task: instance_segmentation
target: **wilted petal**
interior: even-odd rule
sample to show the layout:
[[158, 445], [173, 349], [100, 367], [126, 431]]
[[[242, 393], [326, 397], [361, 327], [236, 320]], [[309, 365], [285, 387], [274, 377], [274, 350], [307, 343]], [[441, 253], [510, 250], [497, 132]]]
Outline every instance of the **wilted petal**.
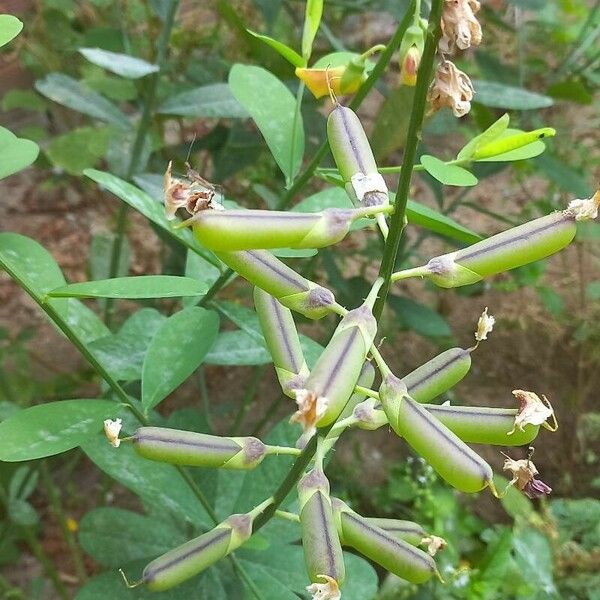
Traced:
[[487, 334], [491, 332], [495, 323], [495, 317], [491, 315], [488, 315], [488, 308], [486, 307], [480, 317], [478, 321], [477, 329], [475, 333], [475, 338], [477, 342], [484, 340], [487, 340]]
[[600, 204], [600, 190], [599, 188], [591, 199], [576, 199], [570, 202], [564, 213], [574, 217], [576, 221], [583, 221], [597, 218]]
[[551, 493], [552, 489], [546, 484], [542, 481], [534, 478], [531, 481], [527, 483], [523, 489], [523, 491], [529, 498], [534, 499], [542, 497]]
[[480, 5], [477, 0], [445, 0], [441, 21], [442, 31], [442, 36], [439, 43], [440, 50], [444, 53], [453, 53], [457, 48], [464, 50], [472, 46], [477, 46], [481, 43], [482, 35], [481, 27], [474, 14], [479, 11]]
[[307, 587], [306, 590], [313, 595], [311, 600], [340, 600], [341, 594], [338, 584], [336, 580], [326, 575], [319, 575], [320, 578], [326, 581], [325, 583], [314, 583]]
[[430, 112], [435, 112], [443, 107], [447, 107], [451, 108], [455, 116], [461, 117], [468, 113], [470, 109], [474, 91], [472, 84], [468, 76], [457, 68], [451, 61], [443, 60], [438, 66], [434, 80], [431, 85], [428, 92], [428, 100], [430, 104]]
[[[520, 401], [520, 406], [516, 416], [513, 428], [509, 434], [510, 435], [517, 429], [523, 431], [525, 426], [529, 424], [534, 425], [544, 425], [549, 418], [554, 418], [554, 410], [545, 396], [543, 402], [536, 393], [522, 390], [513, 390], [513, 395]], [[547, 427], [552, 430], [557, 427]]]
[[309, 390], [305, 389], [298, 389], [294, 391], [296, 398], [298, 409], [291, 418], [290, 422], [300, 423], [303, 427], [305, 435], [312, 435], [316, 428], [316, 422], [322, 417], [326, 410], [328, 403], [328, 399], [324, 397], [320, 397]]
[[438, 536], [432, 535], [427, 536], [429, 537], [424, 538], [423, 542], [428, 544], [427, 549], [431, 557], [435, 556], [438, 551], [444, 550], [447, 546], [446, 540]]
[[121, 441], [118, 436], [122, 427], [122, 419], [118, 418], [116, 420], [106, 419], [104, 422], [104, 431], [107, 438], [111, 445], [116, 448], [119, 447]]
[[552, 489], [540, 479], [534, 477], [539, 474], [537, 469], [530, 459], [514, 460], [507, 456], [503, 469], [512, 473], [513, 477], [508, 485], [515, 485], [518, 489], [522, 491], [530, 498], [538, 498], [551, 493]]

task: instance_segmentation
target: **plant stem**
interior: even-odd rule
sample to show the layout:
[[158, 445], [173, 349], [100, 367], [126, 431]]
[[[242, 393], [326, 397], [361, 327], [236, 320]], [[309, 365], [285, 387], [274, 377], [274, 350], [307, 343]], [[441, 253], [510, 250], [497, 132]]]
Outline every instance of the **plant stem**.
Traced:
[[[165, 62], [169, 42], [180, 0], [171, 0], [157, 43], [156, 63], [159, 67], [158, 71], [150, 75], [147, 87], [147, 91], [144, 101], [142, 113], [137, 129], [125, 177], [126, 180], [130, 180], [137, 170], [139, 161], [143, 151], [155, 104], [157, 88]], [[123, 248], [127, 218], [128, 207], [127, 203], [121, 203], [118, 213], [115, 235], [112, 246], [109, 273], [109, 278], [114, 278], [117, 274]], [[115, 303], [112, 299], [106, 299], [104, 315], [106, 324], [110, 327]]]
[[41, 544], [30, 527], [25, 527], [23, 530], [26, 541], [35, 557], [42, 565], [47, 576], [50, 578], [58, 596], [63, 600], [69, 600], [69, 594], [64, 584], [61, 580], [59, 574], [52, 561], [44, 550]]
[[414, 163], [427, 101], [427, 94], [432, 72], [439, 38], [441, 34], [440, 18], [443, 4], [443, 0], [433, 0], [429, 20], [429, 26], [422, 59], [418, 74], [413, 106], [407, 134], [407, 138], [396, 196], [395, 205], [396, 209], [391, 218], [389, 235], [386, 242], [379, 273], [385, 279], [373, 311], [375, 317], [378, 321], [383, 311], [390, 286], [402, 235], [406, 221], [405, 215]]
[[58, 522], [72, 557], [74, 568], [80, 583], [84, 583], [88, 578], [80, 549], [71, 530], [68, 525], [59, 490], [53, 480], [48, 468], [46, 461], [41, 461], [39, 470], [41, 478], [47, 493], [54, 515]]
[[253, 375], [244, 395], [241, 405], [237, 413], [232, 429], [231, 436], [236, 436], [243, 422], [251, 403], [254, 398], [257, 388], [265, 372], [265, 365], [260, 365], [255, 368]]
[[286, 511], [280, 510], [276, 510], [274, 514], [274, 516], [279, 518], [285, 520], [297, 523], [299, 523], [300, 520], [298, 515], [294, 513]]

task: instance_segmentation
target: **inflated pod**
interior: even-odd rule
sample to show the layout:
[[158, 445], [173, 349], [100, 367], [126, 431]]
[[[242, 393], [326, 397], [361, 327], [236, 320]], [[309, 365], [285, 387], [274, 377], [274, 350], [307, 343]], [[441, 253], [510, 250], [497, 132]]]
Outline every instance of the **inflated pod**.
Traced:
[[365, 519], [368, 523], [385, 531], [389, 534], [414, 546], [420, 545], [427, 536], [422, 526], [414, 522], [405, 520], [382, 518], [373, 518], [369, 517]]
[[390, 572], [412, 583], [424, 583], [438, 572], [434, 561], [431, 556], [401, 539], [391, 534], [354, 512], [344, 503], [337, 499], [333, 499], [334, 512], [339, 535], [343, 545], [352, 547]]
[[224, 251], [231, 251], [288, 247], [293, 248], [320, 248], [334, 244], [343, 239], [349, 231], [353, 222], [360, 218], [375, 214], [376, 209], [363, 207], [355, 209], [327, 209], [317, 213], [307, 213], [261, 210], [232, 210], [220, 211], [208, 210], [198, 212], [185, 223], [192, 225], [195, 236], [202, 245], [211, 250]]
[[299, 515], [302, 534], [302, 541], [307, 571], [312, 582], [319, 582], [322, 574], [334, 578], [340, 587], [345, 577], [345, 569], [342, 549], [333, 515], [331, 500], [329, 494], [329, 482], [321, 469], [315, 468], [304, 476], [298, 483]]
[[471, 349], [452, 348], [443, 352], [402, 378], [402, 382], [406, 385], [408, 393], [413, 400], [422, 403], [429, 402], [450, 389], [465, 377], [471, 366]]
[[424, 404], [423, 407], [463, 441], [467, 443], [487, 444], [507, 446], [516, 446], [528, 444], [536, 438], [539, 431], [539, 425], [527, 424], [522, 431], [517, 429], [509, 435], [514, 428], [514, 424], [518, 409], [484, 407], [433, 405]]
[[330, 312], [330, 308], [335, 304], [335, 297], [331, 291], [310, 281], [303, 277], [266, 250], [250, 250], [233, 252], [215, 252], [216, 256], [237, 273], [256, 286], [273, 296], [286, 307], [302, 314], [311, 319], [320, 319]]
[[309, 374], [309, 370], [304, 357], [297, 330], [290, 310], [282, 305], [278, 300], [258, 287], [254, 287], [254, 302], [260, 325], [268, 349], [273, 361], [277, 376], [283, 392], [290, 397], [295, 398], [294, 389], [302, 388]]
[[261, 463], [267, 453], [267, 447], [259, 439], [252, 437], [223, 437], [162, 427], [142, 427], [137, 429], [132, 437], [132, 442], [137, 453], [147, 459], [173, 464], [214, 468], [237, 469], [253, 469]]
[[379, 392], [381, 402], [390, 425], [395, 432], [406, 440], [409, 445], [428, 462], [435, 471], [452, 486], [461, 491], [471, 493], [479, 491], [488, 486], [493, 490], [493, 473], [491, 467], [456, 435], [434, 417], [421, 405], [408, 396], [406, 386], [402, 381], [391, 374], [387, 374], [382, 383]]
[[170, 551], [148, 564], [143, 571], [142, 582], [152, 591], [165, 591], [198, 574], [239, 547], [250, 538], [252, 531], [252, 517], [247, 514], [237, 514], [230, 517], [210, 531]]
[[327, 123], [327, 135], [332, 154], [345, 185], [345, 189], [355, 205], [370, 206], [385, 205], [389, 203], [388, 192], [385, 182], [379, 172], [367, 136], [357, 115], [352, 109], [337, 104], [329, 115]]
[[359, 307], [350, 311], [342, 318], [331, 339], [317, 361], [307, 380], [303, 389], [298, 390], [297, 396], [314, 398], [322, 403], [323, 409], [314, 424], [318, 427], [324, 427], [334, 422], [341, 414], [353, 393], [362, 370], [365, 360], [376, 334], [377, 325], [369, 300]]
[[[375, 379], [376, 372], [371, 362], [365, 361], [362, 368], [356, 385], [367, 388], [371, 387]], [[355, 407], [364, 401], [366, 397], [363, 393], [356, 391], [350, 398], [339, 418], [340, 420], [351, 415], [354, 411]]]
[[572, 210], [567, 209], [531, 221], [490, 237], [458, 251], [433, 258], [424, 266], [395, 273], [391, 279], [395, 281], [411, 276], [420, 276], [425, 277], [442, 288], [453, 288], [478, 282], [486, 277], [507, 271], [547, 257], [566, 247], [575, 238], [577, 217]]

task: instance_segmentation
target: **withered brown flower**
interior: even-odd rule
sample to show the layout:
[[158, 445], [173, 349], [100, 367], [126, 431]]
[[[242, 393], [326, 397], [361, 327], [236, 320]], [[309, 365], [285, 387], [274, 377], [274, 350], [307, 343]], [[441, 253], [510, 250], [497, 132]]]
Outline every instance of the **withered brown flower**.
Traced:
[[474, 89], [470, 79], [466, 74], [458, 69], [451, 61], [444, 59], [439, 64], [436, 71], [435, 77], [429, 89], [427, 98], [430, 104], [430, 113], [435, 112], [443, 107], [447, 107], [451, 108], [455, 116], [462, 117], [470, 111], [471, 103], [474, 93]]

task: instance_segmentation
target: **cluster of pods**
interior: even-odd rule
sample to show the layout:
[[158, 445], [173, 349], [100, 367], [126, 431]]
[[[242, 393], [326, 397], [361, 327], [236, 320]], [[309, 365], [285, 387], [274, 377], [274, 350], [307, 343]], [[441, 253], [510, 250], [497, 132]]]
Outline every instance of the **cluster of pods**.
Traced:
[[[493, 319], [483, 313], [473, 348], [449, 348], [401, 379], [391, 372], [374, 344], [378, 325], [371, 311], [382, 282], [379, 278], [362, 304], [350, 311], [339, 305], [331, 291], [305, 278], [269, 252], [270, 248], [319, 248], [339, 242], [357, 219], [374, 218], [383, 235], [387, 235], [386, 215], [391, 213], [386, 184], [379, 173], [366, 135], [355, 112], [337, 103], [329, 115], [327, 130], [332, 153], [355, 209], [331, 209], [311, 214], [258, 210], [216, 210], [213, 201], [200, 203], [195, 185], [172, 177], [169, 169], [166, 179], [166, 201], [169, 214], [184, 206], [193, 216], [187, 221], [198, 240], [238, 274], [254, 285], [254, 304], [281, 388], [297, 405], [291, 420], [303, 426], [297, 449], [270, 446], [253, 437], [223, 437], [157, 427], [141, 427], [128, 438], [138, 454], [147, 459], [181, 465], [230, 469], [255, 469], [268, 454], [295, 454], [314, 434], [319, 436], [314, 462], [298, 483], [298, 512], [292, 516], [300, 525], [311, 591], [319, 598], [339, 598], [344, 578], [343, 546], [348, 546], [400, 577], [419, 584], [438, 574], [432, 555], [444, 543], [412, 522], [363, 517], [332, 495], [323, 467], [323, 457], [347, 427], [373, 430], [387, 425], [427, 461], [440, 476], [459, 491], [473, 493], [488, 487], [496, 494], [491, 466], [469, 447], [467, 443], [518, 446], [531, 444], [541, 427], [555, 428], [545, 420], [554, 416], [550, 405], [531, 392], [515, 391], [520, 407], [502, 408], [438, 405], [431, 402], [463, 379], [471, 367], [471, 353], [491, 329]], [[458, 251], [431, 259], [425, 266], [395, 273], [394, 281], [417, 275], [445, 288], [465, 285], [550, 255], [565, 247], [575, 236], [576, 221], [595, 217], [600, 200], [600, 191], [590, 200], [574, 200], [568, 208], [506, 231]], [[241, 546], [252, 534], [254, 521], [274, 500], [269, 498], [248, 513], [233, 515], [209, 531], [149, 563], [140, 581], [152, 590], [165, 590], [195, 575]], [[292, 311], [316, 320], [332, 312], [342, 316], [334, 333], [311, 371], [304, 358]], [[531, 495], [550, 488], [533, 478], [538, 472], [530, 461], [510, 461], [507, 465], [518, 487]], [[376, 376], [371, 357], [382, 376], [378, 391], [371, 389]]]

